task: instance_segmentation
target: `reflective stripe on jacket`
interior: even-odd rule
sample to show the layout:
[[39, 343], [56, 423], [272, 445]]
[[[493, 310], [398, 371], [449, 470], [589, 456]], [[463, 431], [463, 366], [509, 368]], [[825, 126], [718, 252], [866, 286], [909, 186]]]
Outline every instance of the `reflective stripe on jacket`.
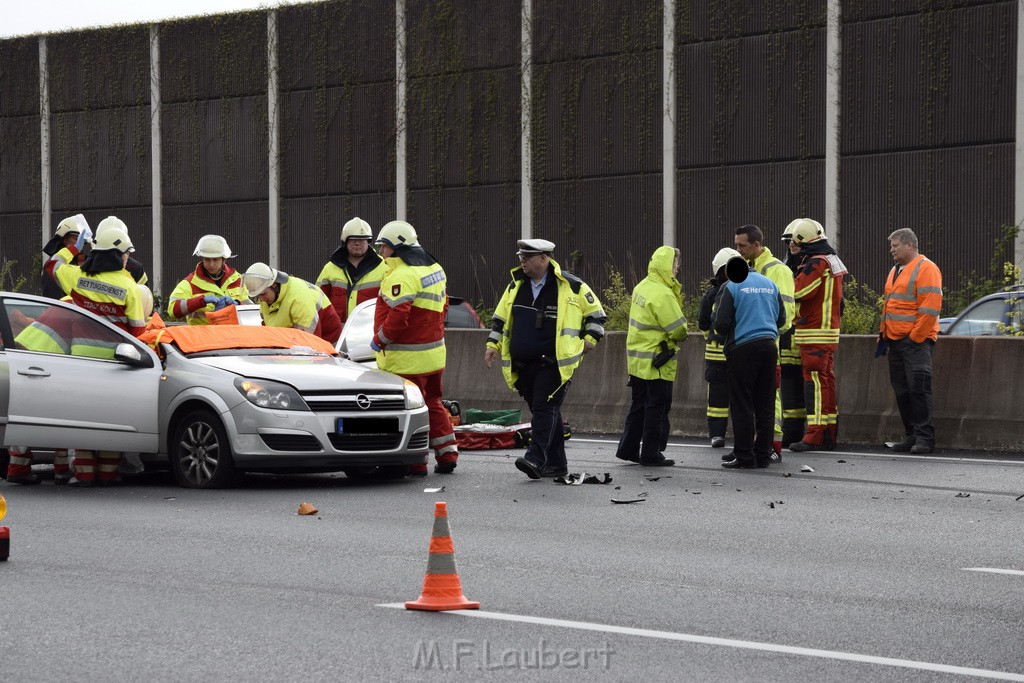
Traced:
[[[144, 333], [146, 323], [141, 298], [136, 282], [126, 270], [103, 272], [89, 275], [79, 269], [79, 276], [69, 294], [76, 305], [95, 314], [136, 337]], [[83, 319], [80, 325], [76, 322], [71, 345], [72, 355], [112, 359], [119, 339], [112, 334], [106, 334], [104, 329]], [[64, 266], [58, 273], [76, 266]]]
[[918, 255], [897, 274], [894, 266], [885, 282], [882, 317], [880, 329], [885, 337], [896, 340], [908, 337], [917, 344], [927, 339], [936, 340], [939, 328], [939, 317], [943, 303], [942, 277], [938, 266], [923, 255]]
[[295, 276], [289, 276], [288, 280], [280, 285], [277, 299], [270, 305], [260, 300], [260, 310], [265, 325], [271, 327], [294, 328], [315, 334], [319, 321], [318, 309], [327, 303], [326, 298], [320, 290], [310, 283]]
[[[317, 286], [327, 295], [343, 324], [350, 313], [358, 304], [377, 298], [381, 283], [388, 270], [385, 261], [381, 260], [376, 266], [366, 272], [358, 274], [354, 281], [347, 270], [332, 261], [327, 262], [316, 281]], [[364, 259], [368, 258], [372, 252], [368, 252]]]
[[672, 269], [678, 250], [668, 246], [662, 246], [655, 251], [650, 260], [648, 274], [633, 290], [626, 343], [627, 367], [628, 374], [645, 380], [658, 379], [674, 381], [677, 371], [677, 362], [675, 356], [659, 368], [653, 368], [652, 361], [662, 351], [660, 343], [665, 342], [672, 352], [678, 351], [678, 342], [686, 338], [688, 331], [687, 322], [681, 310], [681, 286], [675, 278]]
[[448, 304], [446, 289], [446, 275], [440, 264], [422, 265], [409, 265], [400, 258], [393, 256], [385, 260], [389, 270], [381, 283], [374, 319], [375, 341], [384, 348], [376, 354], [379, 369], [401, 375], [417, 375], [430, 374], [444, 369], [446, 364], [446, 349], [444, 341], [444, 322]]
[[[604, 323], [606, 315], [599, 300], [588, 285], [574, 275], [563, 273], [559, 265], [554, 259], [550, 259], [551, 271], [556, 279], [558, 296], [557, 305], [555, 354], [563, 386], [571, 377], [583, 356], [584, 336], [590, 336], [596, 344], [604, 335]], [[493, 317], [492, 329], [488, 337], [487, 346], [499, 349], [503, 374], [509, 387], [514, 390], [518, 374], [513, 369], [509, 351], [510, 345], [512, 306], [519, 289], [526, 279], [521, 267], [511, 269], [512, 281], [507, 287], [496, 307]]]
[[214, 310], [215, 306], [204, 301], [205, 295], [228, 296], [237, 301], [245, 301], [249, 299], [241, 274], [226, 264], [219, 282], [210, 280], [200, 262], [194, 271], [179, 282], [169, 297], [167, 311], [169, 318], [179, 320], [186, 317], [188, 324], [204, 325], [209, 323], [205, 313]]
[[820, 344], [839, 344], [843, 274], [847, 271], [841, 261], [836, 256], [814, 255], [808, 259], [795, 276], [795, 298], [798, 304], [794, 341], [799, 345]]

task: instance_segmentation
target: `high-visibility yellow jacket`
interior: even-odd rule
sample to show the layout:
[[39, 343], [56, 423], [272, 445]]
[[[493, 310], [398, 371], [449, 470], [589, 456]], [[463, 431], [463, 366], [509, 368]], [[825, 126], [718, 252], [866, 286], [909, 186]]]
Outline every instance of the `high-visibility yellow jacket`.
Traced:
[[750, 262], [751, 267], [757, 272], [767, 277], [774, 282], [778, 289], [783, 302], [786, 314], [785, 327], [780, 330], [779, 344], [780, 348], [780, 364], [801, 364], [799, 350], [793, 340], [792, 330], [796, 314], [796, 307], [794, 278], [792, 270], [780, 260], [775, 257], [766, 246], [760, 255]]
[[439, 263], [431, 262], [427, 265], [409, 265], [399, 255], [384, 259], [389, 271], [382, 280], [375, 312], [374, 342], [383, 348], [376, 353], [378, 368], [400, 375], [424, 375], [442, 371], [446, 365], [446, 349], [444, 339], [444, 322], [448, 304], [446, 289], [446, 275]]
[[167, 311], [168, 315], [172, 320], [186, 318], [188, 323], [198, 325], [209, 324], [206, 313], [214, 310], [215, 306], [204, 301], [206, 295], [228, 296], [239, 302], [248, 300], [249, 296], [240, 273], [226, 264], [223, 267], [223, 273], [219, 281], [214, 281], [209, 278], [200, 262], [194, 271], [179, 282], [169, 297]]
[[[549, 276], [553, 274], [556, 279], [558, 296], [557, 301], [555, 354], [563, 386], [569, 380], [582, 358], [584, 346], [584, 336], [590, 336], [595, 344], [605, 335], [603, 324], [607, 316], [600, 302], [588, 285], [578, 278], [562, 270], [555, 260], [551, 258]], [[520, 266], [511, 270], [512, 280], [504, 292], [495, 310], [491, 331], [486, 345], [499, 350], [503, 374], [509, 387], [514, 390], [518, 374], [513, 367], [509, 351], [510, 345], [512, 306], [518, 292], [527, 279]]]
[[331, 301], [343, 325], [347, 320], [348, 315], [358, 304], [374, 299], [378, 296], [381, 283], [388, 270], [384, 260], [372, 251], [368, 251], [358, 266], [350, 273], [342, 259], [347, 259], [347, 252], [344, 243], [323, 268], [316, 283]]
[[261, 300], [260, 305], [261, 314], [265, 325], [272, 327], [295, 328], [314, 334], [319, 323], [319, 309], [330, 304], [325, 295], [316, 287], [310, 283], [295, 276], [289, 276], [288, 280], [280, 285], [278, 296], [272, 305]]
[[64, 309], [55, 306], [47, 309], [15, 337], [15, 342], [25, 350], [66, 355], [71, 353], [71, 341], [73, 337], [73, 323], [76, 315]]
[[686, 338], [688, 331], [687, 322], [681, 310], [681, 286], [674, 276], [672, 269], [678, 250], [667, 245], [657, 249], [650, 259], [647, 276], [633, 289], [626, 343], [627, 365], [628, 374], [646, 380], [659, 379], [674, 381], [677, 371], [677, 362], [675, 356], [659, 368], [654, 368], [652, 363], [656, 355], [661, 352], [661, 343], [665, 342], [668, 349], [674, 353], [678, 348], [678, 343]]
[[887, 339], [897, 340], [909, 337], [916, 343], [921, 343], [927, 339], [936, 340], [939, 328], [938, 318], [941, 311], [943, 298], [941, 273], [937, 265], [922, 255], [918, 255], [897, 274], [895, 266], [890, 272], [885, 282], [881, 328], [882, 333]]
[[[146, 321], [140, 294], [136, 282], [126, 270], [104, 272], [89, 274], [79, 269], [79, 275], [72, 285], [70, 295], [75, 304], [107, 320], [121, 329], [137, 337], [145, 331]], [[75, 325], [71, 350], [72, 355], [111, 359], [120, 340], [115, 335], [106, 333], [104, 329], [83, 319], [80, 324]], [[57, 271], [59, 282], [61, 273], [76, 266], [67, 266]]]

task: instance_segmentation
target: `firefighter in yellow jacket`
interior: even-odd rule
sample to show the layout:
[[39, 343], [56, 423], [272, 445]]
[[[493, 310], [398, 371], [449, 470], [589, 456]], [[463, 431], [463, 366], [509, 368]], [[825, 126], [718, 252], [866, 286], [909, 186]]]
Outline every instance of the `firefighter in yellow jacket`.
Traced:
[[260, 262], [256, 262], [249, 267], [243, 277], [243, 283], [250, 296], [259, 303], [263, 323], [267, 326], [300, 329], [317, 336], [333, 344], [337, 342], [341, 332], [340, 320], [327, 298], [320, 289], [308, 282]]
[[[458, 448], [449, 413], [442, 403], [442, 378], [446, 363], [446, 349], [444, 339], [444, 323], [448, 305], [446, 273], [436, 259], [419, 244], [415, 228], [405, 221], [392, 221], [382, 227], [377, 238], [377, 247], [389, 270], [382, 281], [375, 309], [374, 331], [370, 347], [375, 351], [379, 368], [398, 375], [416, 384], [422, 393], [428, 409], [430, 443], [435, 452], [436, 463], [434, 471], [440, 474], [451, 474], [457, 466]], [[410, 465], [409, 476], [423, 476], [427, 474], [426, 465]]]
[[676, 354], [680, 343], [686, 339], [688, 332], [687, 322], [681, 310], [682, 288], [676, 277], [680, 263], [679, 250], [669, 246], [661, 246], [653, 254], [649, 263], [647, 276], [633, 289], [626, 343], [627, 367], [632, 398], [616, 453], [617, 458], [649, 466], [672, 466], [676, 462], [663, 456], [670, 428], [669, 418], [674, 380], [677, 373]]
[[511, 270], [512, 280], [505, 290], [495, 310], [492, 328], [487, 340], [484, 361], [488, 369], [500, 355], [501, 368], [507, 384], [524, 398], [532, 412], [532, 439], [526, 455], [515, 460], [516, 467], [532, 479], [561, 476], [568, 473], [560, 408], [573, 374], [582, 357], [603, 338], [606, 315], [599, 300], [588, 285], [578, 278], [564, 271], [552, 257], [555, 245], [546, 239], [518, 240], [520, 266]]
[[932, 352], [937, 339], [943, 297], [941, 272], [936, 264], [918, 252], [918, 238], [910, 228], [902, 228], [889, 235], [891, 254], [895, 263], [886, 280], [878, 355], [888, 355], [890, 378], [905, 431], [904, 439], [891, 445], [894, 451], [921, 454], [934, 452], [935, 432], [932, 422]]
[[232, 258], [233, 254], [226, 240], [221, 235], [209, 234], [200, 238], [193, 253], [201, 259], [194, 271], [179, 282], [169, 297], [167, 311], [170, 320], [186, 319], [190, 325], [202, 325], [209, 324], [206, 313], [248, 300], [249, 296], [240, 273], [227, 264], [227, 259]]

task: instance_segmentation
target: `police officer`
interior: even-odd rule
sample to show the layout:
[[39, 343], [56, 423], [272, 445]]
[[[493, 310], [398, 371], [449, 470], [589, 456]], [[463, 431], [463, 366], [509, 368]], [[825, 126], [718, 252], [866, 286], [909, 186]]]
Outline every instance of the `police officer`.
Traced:
[[172, 292], [168, 301], [167, 314], [173, 320], [187, 319], [189, 324], [199, 325], [210, 324], [205, 313], [248, 300], [249, 295], [243, 282], [242, 274], [227, 264], [227, 260], [234, 255], [225, 239], [221, 235], [208, 234], [199, 239], [193, 254], [201, 259], [194, 271], [181, 280]]
[[555, 245], [547, 239], [518, 240], [520, 266], [511, 270], [512, 278], [496, 307], [484, 357], [488, 369], [499, 356], [506, 383], [524, 398], [532, 412], [532, 439], [526, 454], [515, 461], [516, 467], [531, 479], [562, 476], [568, 473], [560, 408], [572, 376], [583, 355], [593, 349], [603, 337], [606, 315], [597, 297], [586, 283], [562, 269], [552, 257]]
[[676, 462], [663, 456], [670, 428], [669, 417], [672, 400], [673, 383], [677, 372], [676, 353], [680, 342], [685, 341], [688, 332], [687, 323], [681, 309], [682, 288], [676, 277], [680, 263], [679, 250], [669, 246], [661, 246], [653, 254], [649, 263], [647, 276], [633, 289], [626, 343], [627, 365], [632, 398], [616, 453], [617, 458], [649, 466], [672, 466]]
[[351, 312], [358, 304], [377, 298], [382, 280], [387, 271], [384, 261], [369, 247], [373, 236], [369, 224], [358, 216], [345, 223], [341, 233], [342, 244], [337, 248], [323, 268], [316, 283], [329, 298], [343, 326]]
[[767, 467], [770, 461], [774, 428], [774, 403], [778, 333], [785, 323], [784, 305], [776, 285], [766, 277], [751, 270], [745, 258], [731, 258], [725, 266], [730, 281], [722, 287], [715, 309], [713, 328], [716, 334], [725, 338], [725, 354], [727, 359], [734, 438], [733, 458], [721, 464], [728, 469]]
[[[435, 473], [451, 474], [457, 466], [458, 448], [449, 412], [442, 404], [442, 377], [446, 364], [446, 349], [444, 339], [444, 322], [448, 304], [445, 272], [436, 259], [419, 244], [415, 228], [405, 221], [392, 221], [382, 227], [376, 241], [381, 256], [387, 265], [388, 271], [381, 284], [375, 310], [374, 331], [371, 347], [376, 353], [379, 368], [406, 378], [418, 386], [425, 399], [429, 413], [430, 443], [435, 452]], [[427, 474], [426, 465], [411, 465], [409, 475], [419, 477]]]
[[261, 315], [265, 326], [301, 329], [324, 339], [332, 344], [336, 343], [341, 334], [341, 325], [336, 313], [324, 293], [310, 283], [257, 261], [249, 267], [243, 277], [243, 284], [250, 297], [260, 305]]

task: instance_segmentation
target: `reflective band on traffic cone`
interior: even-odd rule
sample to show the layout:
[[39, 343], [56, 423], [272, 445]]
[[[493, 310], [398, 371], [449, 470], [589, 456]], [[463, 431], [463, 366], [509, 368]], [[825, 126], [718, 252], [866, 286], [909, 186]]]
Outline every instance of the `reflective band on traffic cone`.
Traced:
[[417, 600], [404, 603], [407, 609], [438, 611], [468, 609], [478, 609], [481, 603], [467, 600], [462, 591], [461, 582], [455, 564], [454, 546], [450, 533], [446, 502], [436, 502], [433, 529], [429, 550], [428, 563], [421, 596]]

